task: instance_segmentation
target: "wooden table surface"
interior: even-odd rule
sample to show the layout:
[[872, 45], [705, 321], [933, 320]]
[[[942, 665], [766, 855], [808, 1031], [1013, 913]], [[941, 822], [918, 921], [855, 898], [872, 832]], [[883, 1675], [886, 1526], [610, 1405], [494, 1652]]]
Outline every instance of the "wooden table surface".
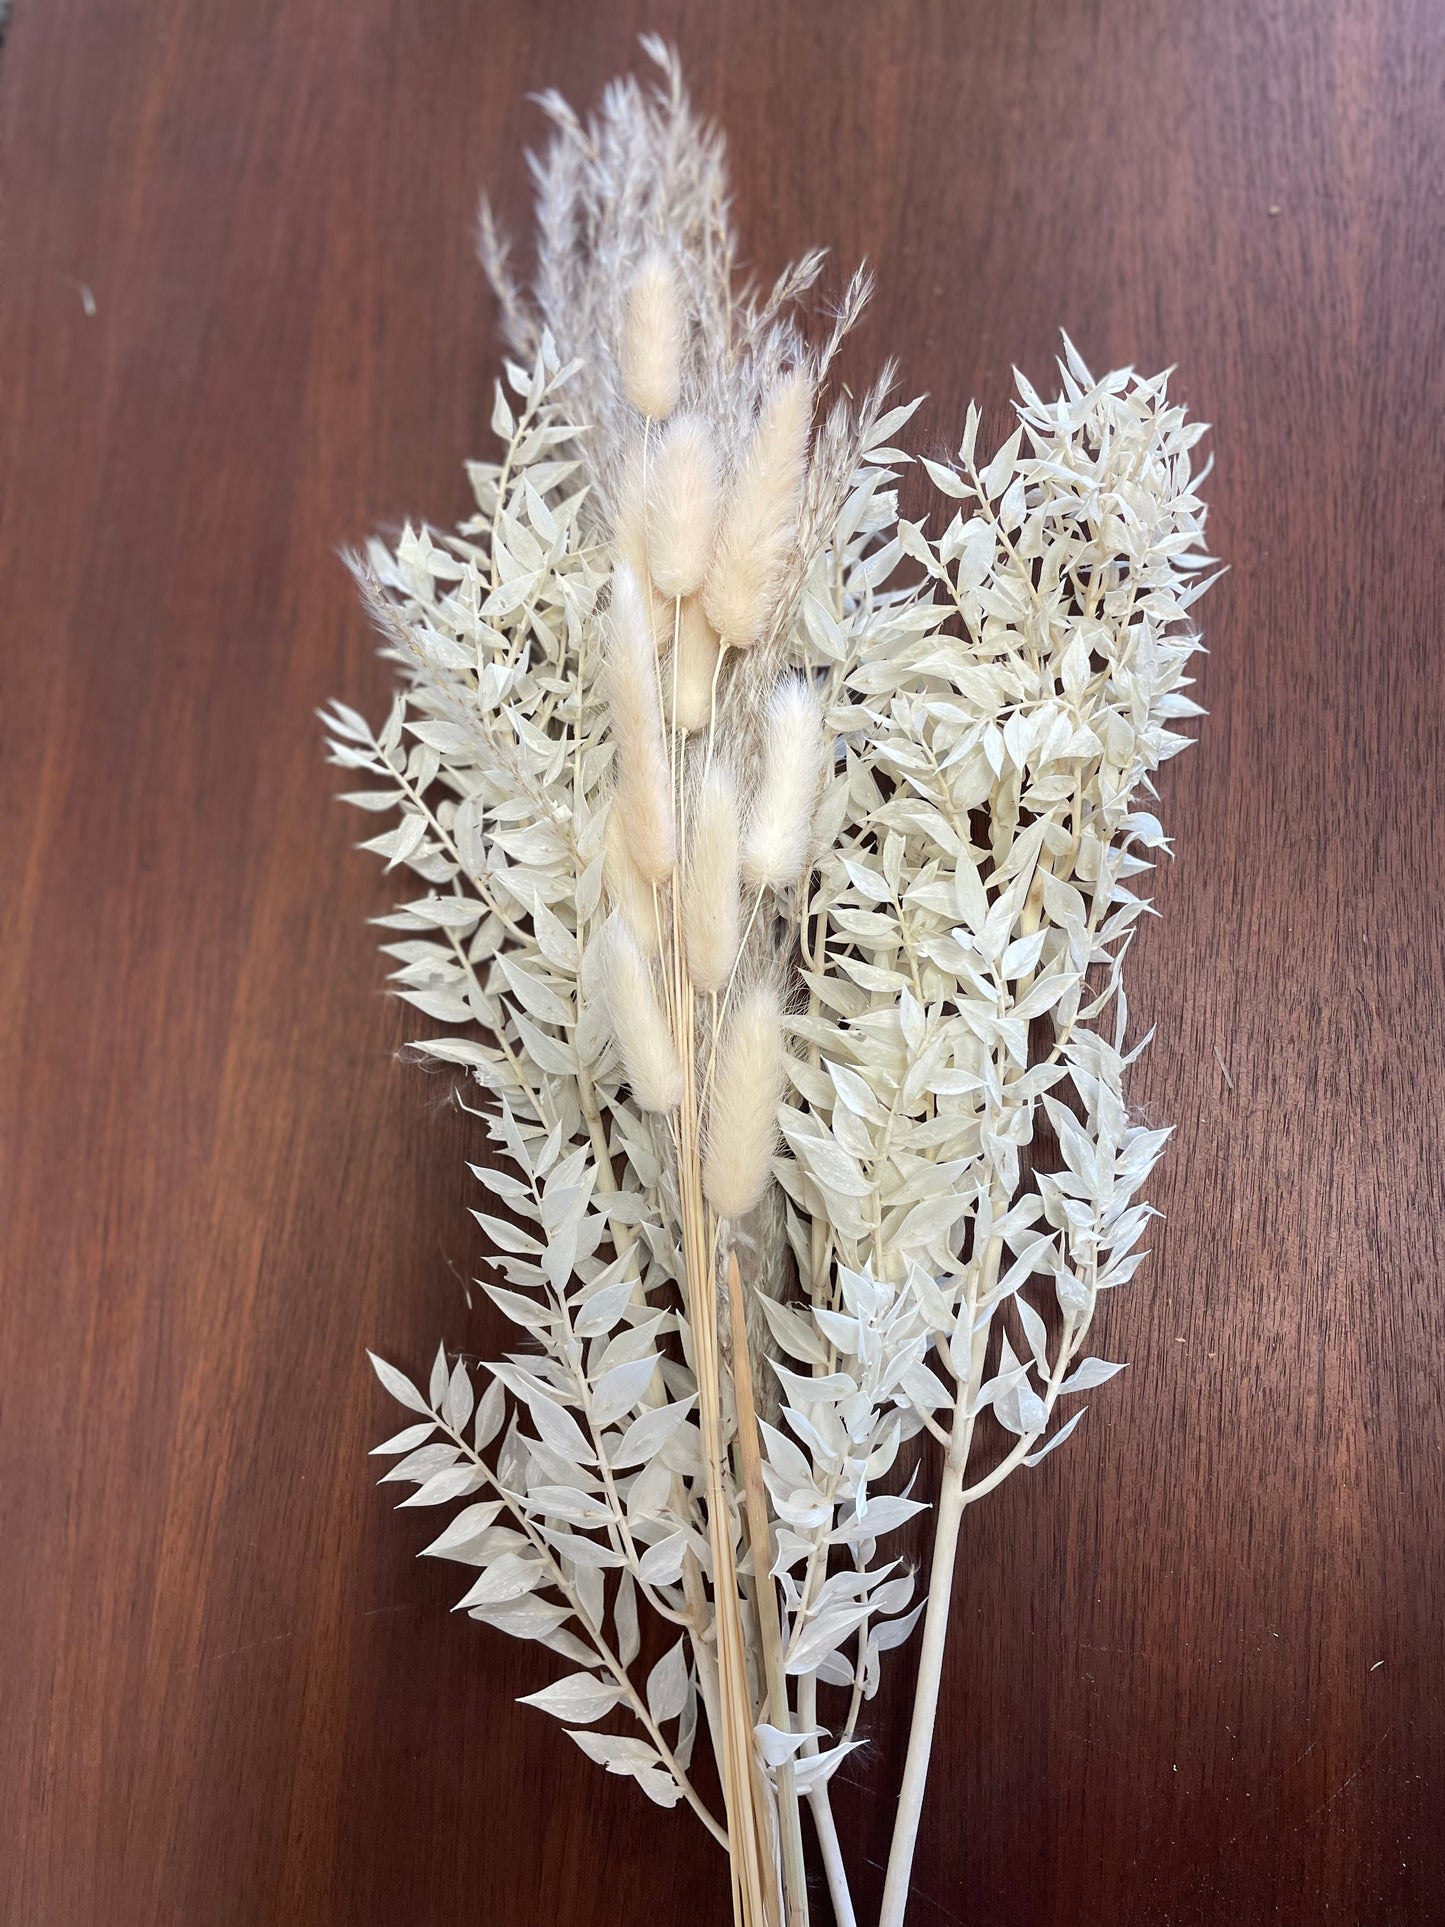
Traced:
[[[368, 0], [21, 0], [4, 54], [0, 804], [0, 1241], [0, 1907], [13, 1927], [545, 1927], [729, 1919], [721, 1858], [684, 1813], [659, 1814], [512, 1698], [549, 1678], [553, 1661], [449, 1615], [453, 1576], [413, 1561], [425, 1522], [393, 1517], [363, 1454], [393, 1422], [362, 1345], [423, 1369], [437, 1338], [493, 1356], [499, 1332], [462, 1294], [479, 1249], [463, 1157], [476, 1141], [432, 1079], [394, 1059], [406, 1030], [364, 925], [390, 898], [322, 759], [313, 708], [333, 693], [378, 709], [386, 678], [334, 551], [378, 525], [463, 511], [462, 458], [486, 450], [496, 323], [468, 238], [480, 184], [524, 227], [535, 89], [589, 102], [648, 25], [680, 39], [700, 102], [731, 130], [740, 227], [764, 270], [813, 241], [877, 264], [881, 290], [858, 353], [899, 353], [926, 444], [955, 439], [971, 394], [1000, 414], [1014, 360], [1042, 384], [1062, 324], [1094, 363], [1179, 364], [1178, 389], [1215, 427], [1211, 536], [1233, 571], [1207, 600], [1203, 738], [1162, 785], [1177, 852], [1132, 960], [1131, 1007], [1158, 1030], [1134, 1087], [1150, 1118], [1179, 1126], [1152, 1193], [1168, 1215], [1140, 1281], [1107, 1307], [1101, 1349], [1133, 1360], [1069, 1448], [971, 1513], [912, 1919], [1009, 1927], [1427, 1923], [1445, 1917], [1445, 1397], [1442, 512], [1445, 400], [1445, 13], [1438, 4], [935, 4], [509, 5]], [[905, 1731], [904, 1658], [840, 1787], [841, 1826], [875, 1905]]]

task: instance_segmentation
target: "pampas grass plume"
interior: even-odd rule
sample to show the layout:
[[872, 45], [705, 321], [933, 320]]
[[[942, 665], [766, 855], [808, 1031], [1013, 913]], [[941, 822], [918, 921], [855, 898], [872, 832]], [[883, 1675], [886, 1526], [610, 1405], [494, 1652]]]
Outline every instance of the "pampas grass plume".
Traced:
[[665, 882], [675, 868], [676, 852], [669, 768], [662, 729], [654, 638], [646, 591], [630, 567], [620, 562], [613, 572], [606, 672], [606, 685], [617, 757], [615, 805], [628, 854], [646, 884]]
[[766, 721], [762, 778], [750, 814], [743, 852], [743, 872], [752, 883], [779, 889], [798, 882], [808, 855], [820, 773], [822, 743], [821, 718], [816, 695], [810, 683], [799, 675], [781, 680], [770, 697]]
[[778, 1135], [777, 1113], [782, 1093], [785, 1067], [781, 1028], [781, 1003], [776, 985], [765, 979], [745, 992], [728, 1025], [721, 1045], [704, 1149], [703, 1180], [706, 1198], [721, 1218], [741, 1218], [759, 1203], [766, 1187]]
[[656, 248], [645, 254], [629, 290], [623, 334], [621, 359], [624, 391], [629, 401], [647, 416], [657, 421], [668, 416], [678, 402], [684, 321], [676, 273], [667, 255]]
[[778, 584], [795, 540], [798, 502], [806, 463], [813, 398], [812, 387], [806, 376], [797, 371], [781, 379], [766, 401], [730, 492], [703, 592], [706, 612], [725, 645], [743, 649], [758, 642], [771, 615]]
[[612, 1030], [637, 1105], [646, 1112], [670, 1112], [680, 1105], [684, 1088], [681, 1062], [655, 989], [651, 968], [623, 918], [615, 911], [609, 918], [602, 937], [602, 978], [604, 998]]
[[708, 992], [721, 991], [727, 983], [739, 950], [739, 844], [736, 788], [731, 772], [722, 763], [714, 763], [703, 781], [697, 801], [683, 897], [684, 932], [689, 973], [696, 988]]
[[717, 463], [713, 440], [705, 422], [694, 414], [675, 416], [663, 434], [649, 473], [646, 521], [648, 556], [653, 583], [667, 599], [691, 596], [701, 587], [712, 554], [718, 511]]

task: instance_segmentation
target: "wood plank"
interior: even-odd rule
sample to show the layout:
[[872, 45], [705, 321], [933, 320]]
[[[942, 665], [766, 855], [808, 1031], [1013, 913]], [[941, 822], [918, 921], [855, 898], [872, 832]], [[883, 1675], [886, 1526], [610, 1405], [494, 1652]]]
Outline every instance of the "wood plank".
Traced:
[[[1135, 1090], [1150, 1118], [1179, 1126], [1154, 1194], [1167, 1216], [1137, 1287], [1106, 1310], [1101, 1349], [1132, 1360], [1067, 1448], [970, 1517], [915, 1917], [1033, 1927], [1423, 1922], [1445, 1908], [1445, 1511], [1442, 891], [1441, 426], [1445, 394], [1445, 15], [1425, 0], [1302, 3], [813, 6], [349, 1], [21, 0], [4, 51], [0, 671], [0, 1150], [0, 1625], [0, 1913], [18, 1927], [554, 1922], [728, 1919], [722, 1862], [685, 1814], [660, 1815], [512, 1698], [548, 1677], [548, 1660], [448, 1617], [452, 1581], [413, 1562], [422, 1528], [391, 1517], [363, 1456], [389, 1421], [362, 1345], [423, 1367], [436, 1339], [492, 1355], [500, 1333], [460, 1285], [476, 1261], [466, 1121], [392, 1052], [407, 1033], [364, 928], [389, 894], [332, 794], [312, 710], [333, 693], [379, 708], [386, 681], [334, 551], [376, 526], [463, 510], [462, 458], [486, 448], [495, 320], [467, 239], [480, 184], [525, 232], [528, 92], [555, 84], [581, 105], [631, 59], [643, 24], [679, 38], [701, 103], [729, 128], [745, 243], [764, 272], [813, 241], [876, 263], [881, 288], [853, 365], [898, 353], [926, 442], [947, 447], [973, 394], [999, 424], [1013, 360], [1043, 383], [1062, 324], [1096, 365], [1179, 363], [1179, 391], [1215, 426], [1212, 537], [1234, 571], [1208, 599], [1202, 742], [1162, 785], [1177, 852], [1132, 959], [1131, 1008], [1157, 1031]], [[866, 1914], [878, 1897], [907, 1713], [897, 1664], [838, 1800]]]

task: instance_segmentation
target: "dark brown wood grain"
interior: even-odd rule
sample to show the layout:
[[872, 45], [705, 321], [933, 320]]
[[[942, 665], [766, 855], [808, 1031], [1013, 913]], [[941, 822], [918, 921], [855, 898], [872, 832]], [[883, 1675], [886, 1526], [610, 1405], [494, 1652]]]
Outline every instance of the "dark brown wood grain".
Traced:
[[[463, 509], [462, 458], [486, 447], [495, 318], [468, 246], [479, 185], [524, 229], [530, 92], [551, 84], [585, 104], [651, 27], [680, 38], [700, 101], [730, 129], [741, 230], [764, 270], [813, 241], [876, 263], [881, 289], [854, 363], [899, 353], [927, 441], [955, 439], [971, 394], [999, 421], [1013, 361], [1044, 383], [1061, 324], [1095, 364], [1178, 362], [1178, 389], [1214, 426], [1213, 539], [1233, 571], [1207, 600], [1202, 743], [1162, 783], [1177, 852], [1132, 959], [1131, 1008], [1157, 1031], [1134, 1088], [1150, 1118], [1179, 1126], [1153, 1195], [1168, 1214], [1138, 1284], [1106, 1310], [1101, 1348], [1132, 1359], [1068, 1448], [970, 1514], [915, 1893], [918, 1927], [1232, 1927], [1423, 1923], [1445, 1916], [1445, 1201], [1440, 1143], [1445, 1114], [1445, 636], [1445, 15], [1436, 4], [1157, 4], [405, 4], [403, 0], [20, 0], [3, 58], [3, 523], [0, 527], [0, 1109], [0, 1912], [13, 1927], [417, 1927], [727, 1921], [722, 1859], [685, 1814], [659, 1814], [513, 1698], [549, 1677], [549, 1659], [448, 1615], [455, 1582], [413, 1559], [423, 1528], [392, 1515], [363, 1455], [392, 1422], [362, 1345], [422, 1369], [437, 1339], [489, 1353], [499, 1333], [462, 1289], [478, 1250], [463, 1156], [476, 1145], [445, 1084], [395, 1061], [405, 1028], [365, 929], [389, 890], [332, 793], [312, 709], [333, 693], [378, 708], [386, 681], [334, 550], [378, 525]], [[905, 1726], [907, 1657], [896, 1663], [838, 1799], [865, 1911], [877, 1904]]]

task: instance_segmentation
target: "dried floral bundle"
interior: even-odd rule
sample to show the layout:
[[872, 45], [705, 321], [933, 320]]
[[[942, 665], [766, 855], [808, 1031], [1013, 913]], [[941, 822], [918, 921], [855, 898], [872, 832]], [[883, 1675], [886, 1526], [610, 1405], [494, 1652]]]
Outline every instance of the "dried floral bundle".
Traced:
[[[897, 512], [898, 435], [916, 406], [886, 407], [890, 370], [861, 401], [829, 393], [833, 356], [868, 295], [858, 275], [817, 343], [796, 317], [822, 265], [810, 254], [765, 296], [738, 283], [720, 139], [692, 116], [673, 54], [649, 41], [661, 84], [616, 83], [589, 124], [549, 96], [554, 138], [539, 164], [535, 292], [524, 297], [484, 209], [481, 240], [512, 350], [492, 415], [504, 458], [469, 469], [479, 512], [453, 535], [371, 543], [356, 569], [403, 686], [381, 731], [339, 703], [327, 714], [333, 760], [369, 780], [349, 801], [394, 820], [365, 845], [422, 885], [384, 924], [398, 992], [447, 1032], [417, 1048], [472, 1075], [497, 1162], [473, 1168], [492, 1203], [476, 1214], [500, 1279], [484, 1287], [520, 1335], [516, 1351], [475, 1371], [440, 1351], [426, 1393], [379, 1360], [380, 1378], [417, 1420], [381, 1447], [414, 1506], [461, 1505], [427, 1551], [472, 1569], [460, 1606], [473, 1618], [552, 1649], [571, 1670], [530, 1695], [595, 1760], [667, 1807], [684, 1801], [728, 1852], [736, 1920], [793, 1927], [809, 1918], [800, 1804], [809, 1805], [838, 1921], [854, 1919], [827, 1783], [853, 1746], [884, 1655], [923, 1624], [912, 1728], [881, 1921], [902, 1921], [926, 1778], [962, 1513], [1020, 1465], [1033, 1466], [1078, 1424], [1057, 1410], [1120, 1369], [1084, 1354], [1098, 1295], [1133, 1275], [1151, 1208], [1137, 1196], [1168, 1136], [1128, 1117], [1122, 960], [1146, 903], [1129, 888], [1165, 835], [1135, 799], [1184, 741], [1192, 605], [1208, 580], [1190, 452], [1201, 433], [1155, 379], [1093, 378], [1069, 344], [1054, 401], [1019, 380], [1018, 428], [981, 468], [971, 407], [956, 462], [923, 464], [949, 518], [937, 538]], [[899, 1529], [927, 1508], [912, 1494], [921, 1454], [942, 1459], [926, 1594], [918, 1600]], [[692, 1778], [704, 1727], [718, 1794]]]

